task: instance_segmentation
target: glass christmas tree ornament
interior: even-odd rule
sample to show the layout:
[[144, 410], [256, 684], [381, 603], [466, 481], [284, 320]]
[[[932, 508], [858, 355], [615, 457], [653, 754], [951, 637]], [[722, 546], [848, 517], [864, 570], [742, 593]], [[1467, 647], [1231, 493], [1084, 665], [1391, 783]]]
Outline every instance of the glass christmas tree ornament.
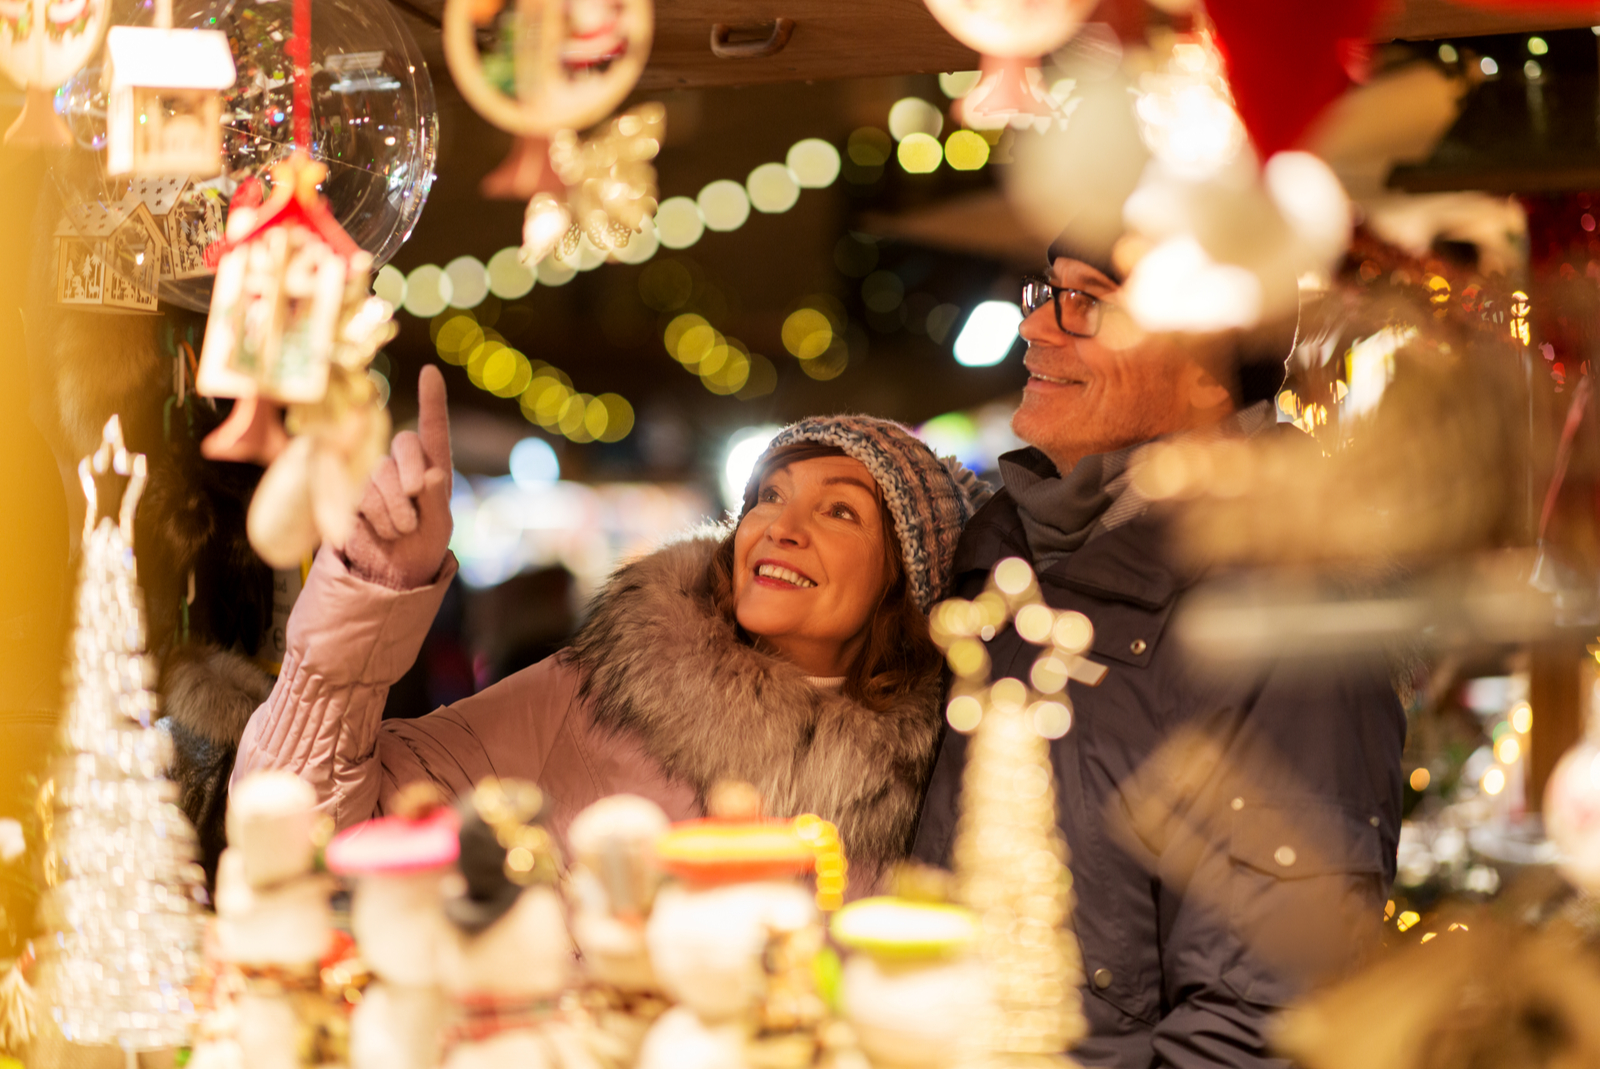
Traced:
[[54, 110], [53, 97], [57, 88], [70, 79], [98, 51], [109, 20], [110, 0], [0, 0], [0, 71], [26, 91], [24, 108], [3, 138], [6, 144], [60, 147], [71, 144], [71, 133]]

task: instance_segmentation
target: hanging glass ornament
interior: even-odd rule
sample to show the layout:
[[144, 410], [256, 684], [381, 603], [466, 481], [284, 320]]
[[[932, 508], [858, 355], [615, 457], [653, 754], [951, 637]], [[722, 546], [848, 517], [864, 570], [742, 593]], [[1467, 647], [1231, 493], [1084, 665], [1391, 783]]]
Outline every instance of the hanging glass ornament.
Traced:
[[25, 108], [4, 135], [6, 144], [60, 147], [71, 143], [71, 134], [54, 110], [53, 97], [57, 89], [97, 52], [108, 23], [111, 0], [0, 0], [0, 69], [14, 83], [26, 89]]
[[651, 162], [659, 151], [665, 116], [664, 106], [653, 102], [638, 106], [608, 122], [595, 136], [585, 139], [570, 130], [557, 131], [548, 145], [549, 174], [556, 180], [540, 186], [530, 202], [525, 218], [522, 260], [533, 264], [555, 251], [564, 258], [572, 256], [585, 236], [600, 251], [624, 248], [657, 208], [656, 172]]
[[[387, 262], [410, 236], [430, 192], [437, 150], [437, 116], [430, 76], [420, 49], [387, 0], [343, 0], [314, 6], [308, 68], [311, 128], [303, 146], [311, 158], [329, 169], [319, 188], [335, 220], [358, 246], [373, 256], [373, 269]], [[222, 95], [222, 162], [220, 175], [194, 178], [176, 201], [169, 229], [179, 227], [185, 240], [175, 244], [170, 270], [161, 271], [160, 299], [197, 311], [207, 311], [222, 234], [221, 222], [240, 189], [257, 204], [273, 191], [273, 169], [296, 151], [293, 124], [292, 0], [174, 0], [173, 27], [214, 29], [226, 35], [238, 78]], [[78, 147], [52, 168], [64, 204], [109, 208], [125, 200], [132, 183], [106, 174], [105, 71], [98, 61], [80, 71], [63, 88], [59, 103]]]
[[1067, 43], [1096, 6], [1096, 0], [925, 0], [928, 9], [950, 34], [982, 55], [980, 83], [961, 101], [962, 120], [974, 128], [992, 128], [1050, 117], [1054, 113], [1041, 81], [1038, 59]]
[[[203, 873], [195, 862], [196, 840], [192, 827], [176, 805], [177, 787], [163, 776], [172, 756], [169, 736], [154, 727], [156, 666], [146, 651], [145, 619], [132, 544], [135, 512], [146, 481], [146, 458], [125, 449], [117, 416], [106, 424], [101, 447], [78, 466], [87, 506], [72, 648], [71, 694], [62, 729], [66, 753], [46, 791], [50, 815], [44, 878], [49, 889], [45, 916], [58, 935], [40, 944], [52, 948], [42, 962], [42, 990], [65, 1037], [76, 1044], [117, 1044], [130, 1052], [176, 1047], [185, 1041], [195, 1011], [187, 989], [199, 961], [200, 925], [195, 901], [203, 894]], [[127, 478], [116, 517], [101, 514], [96, 479]]]

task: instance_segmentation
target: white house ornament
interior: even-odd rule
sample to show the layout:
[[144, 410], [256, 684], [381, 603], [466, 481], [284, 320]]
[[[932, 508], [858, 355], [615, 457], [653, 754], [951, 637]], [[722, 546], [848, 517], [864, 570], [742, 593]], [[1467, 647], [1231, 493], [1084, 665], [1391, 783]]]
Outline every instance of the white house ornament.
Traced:
[[[581, 130], [601, 120], [623, 102], [636, 83], [648, 58], [653, 30], [653, 11], [649, 0], [510, 0], [447, 0], [442, 18], [445, 55], [455, 82], [468, 101], [485, 119], [514, 134], [547, 136], [559, 130]], [[487, 54], [480, 54], [477, 40], [480, 29], [493, 35], [494, 45]]]
[[117, 26], [107, 36], [107, 172], [113, 176], [127, 174], [212, 176], [222, 168], [221, 91], [234, 85], [235, 70], [226, 35], [219, 31]]
[[171, 181], [137, 184], [118, 200], [110, 203], [95, 201], [67, 205], [56, 231], [56, 299], [59, 304], [83, 308], [106, 308], [129, 311], [156, 312], [158, 305], [158, 289], [163, 263], [170, 255], [171, 244], [165, 220], [182, 188]]
[[70, 131], [54, 110], [53, 93], [91, 59], [99, 48], [109, 20], [111, 0], [0, 0], [0, 71], [26, 91], [25, 108], [4, 135], [6, 145], [68, 147], [73, 143]]
[[1559, 870], [1575, 886], [1590, 895], [1600, 894], [1600, 746], [1590, 737], [1581, 741], [1565, 753], [1554, 769], [1547, 787], [1544, 802], [1545, 823], [1550, 838], [1560, 850]]
[[1096, 0], [924, 0], [930, 11], [951, 36], [982, 54], [980, 83], [960, 102], [963, 120], [974, 127], [996, 127], [1053, 113], [1039, 78], [1037, 58], [1053, 51], [1069, 41], [1096, 6]]

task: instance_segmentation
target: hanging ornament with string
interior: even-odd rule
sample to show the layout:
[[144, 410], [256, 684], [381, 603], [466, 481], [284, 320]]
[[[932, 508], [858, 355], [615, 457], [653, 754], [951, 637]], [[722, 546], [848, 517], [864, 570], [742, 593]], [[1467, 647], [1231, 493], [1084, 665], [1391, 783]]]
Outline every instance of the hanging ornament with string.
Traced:
[[214, 30], [173, 30], [172, 0], [158, 0], [155, 27], [114, 26], [108, 33], [105, 75], [108, 88], [106, 170], [109, 175], [189, 175], [202, 178], [214, 175], [222, 168], [221, 91], [234, 85], [235, 69], [225, 33]]
[[927, 7], [944, 28], [961, 43], [978, 51], [982, 56], [980, 81], [961, 102], [961, 119], [968, 125], [978, 129], [1027, 124], [1049, 119], [1054, 112], [1040, 74], [1038, 58], [1055, 50], [1070, 40], [1097, 5], [1097, 0], [925, 0]]
[[587, 141], [577, 133], [608, 116], [633, 90], [648, 58], [653, 30], [651, 0], [526, 0], [447, 0], [443, 21], [444, 50], [455, 81], [470, 104], [491, 123], [519, 136], [510, 157], [483, 181], [484, 195], [513, 199], [531, 198], [524, 230], [524, 260], [531, 262], [587, 238], [602, 251], [623, 247], [655, 209], [655, 175], [650, 162], [659, 148], [665, 109], [651, 103], [624, 114]]
[[[66, 753], [54, 775], [49, 839], [45, 856], [46, 920], [58, 935], [42, 943], [51, 949], [42, 962], [41, 990], [65, 1038], [77, 1044], [118, 1044], [129, 1052], [170, 1048], [184, 1043], [195, 1012], [187, 989], [199, 961], [200, 925], [196, 903], [203, 892], [203, 873], [195, 862], [196, 834], [175, 803], [177, 788], [163, 775], [171, 760], [170, 737], [155, 728], [157, 667], [146, 650], [145, 618], [133, 550], [134, 518], [147, 477], [146, 457], [127, 451], [116, 415], [104, 428], [102, 444], [78, 469], [87, 505], [72, 647], [69, 701], [61, 734]], [[119, 476], [127, 480], [115, 515], [103, 514], [96, 480], [113, 481]]]
[[4, 141], [7, 145], [63, 147], [72, 145], [72, 133], [56, 113], [53, 100], [55, 91], [97, 52], [108, 24], [111, 0], [0, 0], [0, 71], [26, 90], [24, 109], [5, 134]]
[[[372, 259], [339, 225], [317, 187], [328, 171], [301, 150], [273, 170], [273, 194], [265, 203], [250, 207], [237, 192], [228, 219], [196, 381], [201, 395], [236, 399], [228, 419], [202, 443], [202, 452], [213, 459], [246, 460], [270, 465], [252, 501], [246, 527], [253, 547], [273, 567], [288, 567], [302, 560], [322, 538], [341, 546], [350, 529], [366, 478], [386, 446], [390, 427], [379, 390], [368, 374], [368, 365], [395, 332], [392, 306], [369, 293]], [[295, 0], [293, 120], [297, 147], [310, 144], [309, 0]]]

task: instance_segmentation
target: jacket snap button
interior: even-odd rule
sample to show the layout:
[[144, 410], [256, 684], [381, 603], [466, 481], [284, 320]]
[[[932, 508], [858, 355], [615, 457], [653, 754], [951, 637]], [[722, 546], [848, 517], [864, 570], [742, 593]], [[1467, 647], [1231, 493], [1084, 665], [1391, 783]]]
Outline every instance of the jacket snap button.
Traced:
[[1274, 854], [1274, 860], [1281, 866], [1286, 868], [1294, 865], [1297, 859], [1296, 851], [1290, 846], [1285, 845], [1279, 847]]
[[1092, 979], [1096, 988], [1102, 990], [1107, 988], [1111, 985], [1113, 977], [1111, 971], [1105, 968], [1099, 968], [1094, 973]]
[[1146, 642], [1142, 639], [1134, 639], [1130, 645], [1130, 650], [1135, 655], [1140, 655], [1144, 653], [1148, 647]]

